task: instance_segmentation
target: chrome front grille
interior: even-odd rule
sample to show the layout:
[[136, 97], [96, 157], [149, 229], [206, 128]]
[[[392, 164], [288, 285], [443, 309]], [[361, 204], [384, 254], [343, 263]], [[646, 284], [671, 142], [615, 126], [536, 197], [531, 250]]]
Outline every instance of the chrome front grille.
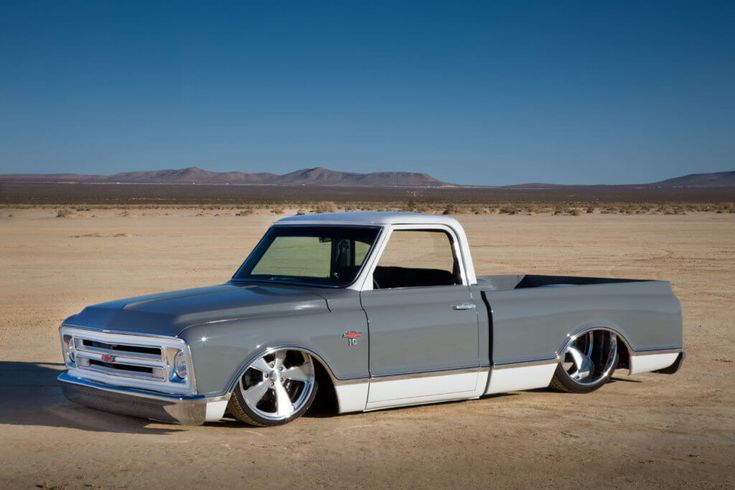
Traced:
[[136, 378], [163, 381], [167, 376], [166, 365], [161, 347], [152, 347], [145, 345], [126, 344], [103, 342], [75, 336], [75, 354], [77, 366], [81, 369], [88, 369], [110, 374], [114, 374]]
[[145, 346], [120, 344], [114, 344], [87, 339], [80, 339], [80, 342], [84, 348], [90, 351], [115, 355], [127, 353], [134, 354], [136, 358], [151, 359], [161, 359], [161, 348]]
[[[194, 386], [188, 350], [183, 340], [176, 338], [135, 335], [89, 330], [67, 326], [61, 326], [62, 347], [67, 367], [72, 375], [90, 379], [112, 385], [139, 388], [163, 392], [188, 394], [194, 392]], [[189, 370], [186, 378], [180, 378], [174, 371], [175, 356], [180, 352], [184, 353]]]

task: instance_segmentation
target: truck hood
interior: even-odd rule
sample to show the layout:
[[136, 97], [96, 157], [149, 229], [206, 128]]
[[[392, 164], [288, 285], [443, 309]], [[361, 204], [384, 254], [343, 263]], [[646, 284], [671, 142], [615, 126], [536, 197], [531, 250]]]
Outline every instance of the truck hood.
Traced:
[[227, 283], [223, 285], [169, 292], [107, 302], [87, 307], [81, 312], [64, 320], [65, 325], [104, 330], [153, 335], [176, 336], [189, 326], [211, 322], [254, 316], [267, 315], [296, 309], [303, 310], [327, 309], [326, 300], [321, 296], [303, 288], [284, 286]]

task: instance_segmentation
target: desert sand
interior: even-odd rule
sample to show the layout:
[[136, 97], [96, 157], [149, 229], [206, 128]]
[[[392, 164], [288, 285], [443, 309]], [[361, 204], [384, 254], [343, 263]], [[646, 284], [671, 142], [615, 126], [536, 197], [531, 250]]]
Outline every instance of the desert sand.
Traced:
[[54, 208], [1, 209], [0, 214], [0, 488], [245, 487], [249, 488], [370, 487], [622, 487], [658, 487], [733, 488], [735, 482], [735, 214], [531, 216], [458, 216], [469, 234], [478, 273], [541, 273], [670, 279], [684, 308], [685, 366], [674, 376], [647, 374], [631, 377], [619, 370], [610, 384], [589, 395], [571, 395], [542, 390], [487, 397], [480, 400], [341, 416], [308, 416], [280, 428], [254, 429], [232, 421], [193, 427], [167, 425], [95, 411], [65, 401], [54, 377], [62, 367], [57, 329], [62, 320], [90, 303], [160, 291], [221, 283], [227, 280], [275, 216], [264, 212], [249, 216], [192, 209], [92, 209], [59, 219]]

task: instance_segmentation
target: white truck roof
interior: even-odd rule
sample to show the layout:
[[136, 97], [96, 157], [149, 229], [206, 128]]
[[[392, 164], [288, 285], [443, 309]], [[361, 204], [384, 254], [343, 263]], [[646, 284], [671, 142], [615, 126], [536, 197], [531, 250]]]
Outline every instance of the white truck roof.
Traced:
[[477, 282], [467, 237], [461, 224], [455, 219], [449, 216], [404, 212], [341, 212], [337, 213], [330, 213], [312, 214], [286, 217], [279, 220], [274, 224], [281, 225], [350, 225], [377, 226], [386, 227], [404, 225], [442, 225], [452, 230], [457, 238], [458, 251], [461, 255], [468, 284], [473, 284]]
[[457, 220], [449, 216], [425, 214], [408, 212], [340, 212], [336, 213], [311, 214], [296, 216], [286, 217], [277, 221], [278, 224], [289, 224], [293, 223], [304, 224], [332, 224], [377, 225], [406, 224], [443, 224], [453, 228], [456, 226], [462, 228]]

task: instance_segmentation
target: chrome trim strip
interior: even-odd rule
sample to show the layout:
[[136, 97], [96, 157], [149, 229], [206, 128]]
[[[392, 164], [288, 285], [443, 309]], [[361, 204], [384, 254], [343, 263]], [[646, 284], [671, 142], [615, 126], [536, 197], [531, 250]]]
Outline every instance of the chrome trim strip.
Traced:
[[[145, 381], [158, 382], [163, 383], [164, 378], [163, 371], [159, 377], [151, 372], [151, 374], [132, 371], [125, 371], [96, 365], [80, 366], [77, 363], [77, 369], [84, 371], [88, 371], [97, 372], [118, 378], [122, 377]], [[121, 371], [126, 374], [121, 375]], [[161, 368], [153, 368], [156, 369], [163, 369]]]
[[148, 337], [158, 339], [180, 339], [179, 337], [175, 336], [164, 335], [147, 333], [133, 332], [121, 330], [112, 330], [71, 323], [65, 322], [61, 324], [60, 328], [66, 327], [102, 333], [109, 334], [134, 336], [143, 337]]
[[642, 356], [653, 355], [673, 353], [682, 353], [684, 349], [678, 348], [671, 348], [669, 349], [656, 349], [652, 350], [632, 351], [634, 356]]
[[[114, 358], [114, 364], [155, 369], [163, 369], [167, 366], [164, 362], [158, 361], [153, 361], [147, 362], [141, 359], [117, 354], [111, 354]], [[83, 350], [75, 349], [76, 356], [91, 360], [106, 362], [102, 360], [103, 354], [90, 351], [86, 348]]]
[[372, 383], [375, 383], [389, 381], [394, 381], [406, 379], [415, 379], [429, 377], [434, 377], [483, 372], [489, 371], [489, 366], [476, 366], [474, 367], [446, 370], [425, 371], [413, 373], [394, 375], [371, 376], [368, 380]]
[[496, 364], [492, 367], [492, 370], [499, 370], [513, 368], [534, 366], [538, 365], [555, 364], [559, 362], [558, 356], [553, 358], [524, 361], [510, 363]]
[[357, 384], [369, 382], [370, 378], [355, 378], [341, 379], [333, 378], [332, 380], [336, 386], [341, 386]]
[[[92, 346], [84, 345], [84, 351], [89, 353], [102, 354], [106, 354], [114, 356], [117, 359], [126, 359], [138, 361], [151, 361], [161, 363], [162, 355], [149, 354], [145, 353], [124, 351], [108, 349]], [[135, 344], [129, 344], [117, 343], [117, 345], [128, 345], [135, 346]]]

